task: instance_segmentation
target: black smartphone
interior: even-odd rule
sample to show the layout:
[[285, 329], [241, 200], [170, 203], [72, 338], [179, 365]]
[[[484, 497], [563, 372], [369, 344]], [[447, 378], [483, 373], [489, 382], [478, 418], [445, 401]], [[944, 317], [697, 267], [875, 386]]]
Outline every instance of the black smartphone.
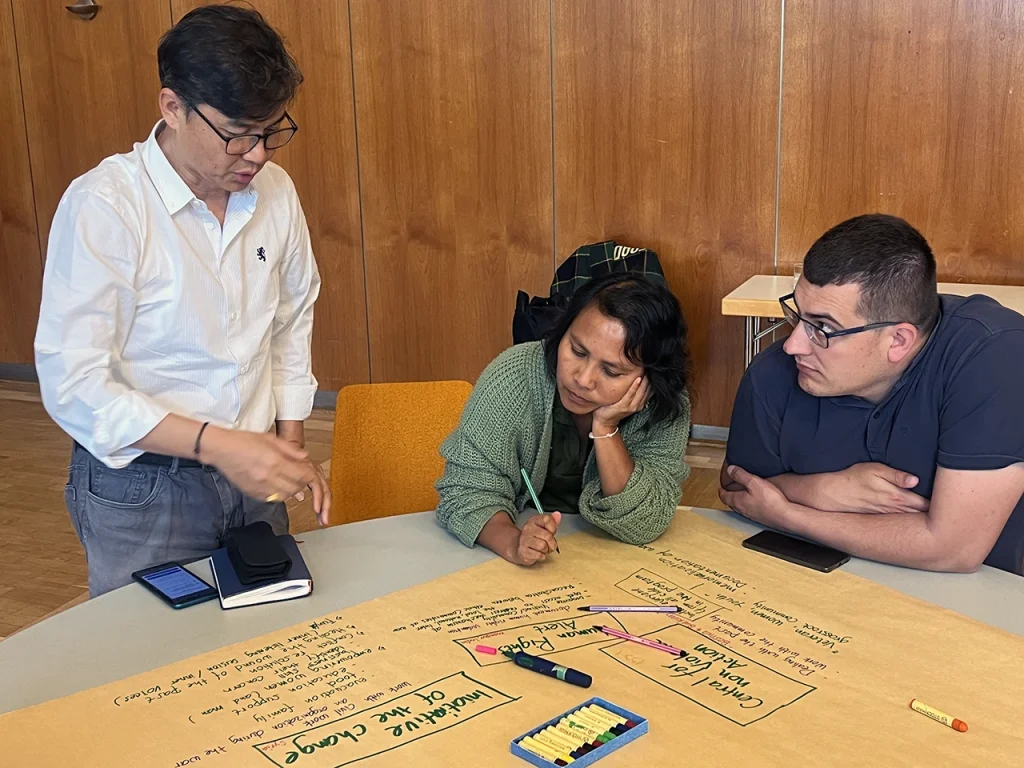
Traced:
[[210, 600], [218, 596], [218, 590], [177, 563], [172, 562], [137, 571], [132, 574], [134, 579], [153, 592], [174, 608], [178, 609]]
[[792, 537], [773, 531], [765, 530], [748, 538], [742, 542], [744, 547], [822, 572], [830, 572], [850, 560], [850, 554]]

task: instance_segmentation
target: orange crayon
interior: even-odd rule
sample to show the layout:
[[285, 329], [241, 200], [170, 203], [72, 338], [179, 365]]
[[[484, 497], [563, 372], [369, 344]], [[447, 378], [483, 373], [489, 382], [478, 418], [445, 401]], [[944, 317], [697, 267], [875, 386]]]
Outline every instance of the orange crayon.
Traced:
[[914, 698], [910, 703], [910, 707], [916, 711], [959, 732], [966, 732], [968, 728], [967, 724], [963, 721], [946, 714], [927, 705]]

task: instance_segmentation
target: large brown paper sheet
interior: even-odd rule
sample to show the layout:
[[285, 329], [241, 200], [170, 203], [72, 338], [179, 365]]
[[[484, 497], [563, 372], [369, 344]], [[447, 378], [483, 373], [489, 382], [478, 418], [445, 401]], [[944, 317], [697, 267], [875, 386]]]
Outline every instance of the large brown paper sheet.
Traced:
[[[560, 553], [538, 568], [524, 569], [497, 560], [302, 624], [97, 688], [0, 717], [0, 766], [154, 766], [334, 768], [340, 766], [525, 766], [509, 752], [509, 740], [596, 694], [650, 719], [650, 732], [600, 761], [598, 766], [773, 765], [874, 766], [1024, 766], [1024, 639], [839, 571], [823, 575], [741, 548], [741, 534], [682, 509], [668, 532], [651, 546], [632, 547], [586, 532], [562, 538]], [[512, 665], [505, 657], [478, 653], [476, 644], [526, 651], [593, 675], [594, 686], [584, 690]], [[680, 614], [592, 614], [577, 611], [579, 605], [624, 603], [681, 605]], [[624, 628], [686, 650], [683, 658], [603, 635], [593, 624]], [[910, 709], [914, 697], [967, 722], [968, 733], [957, 732]]]

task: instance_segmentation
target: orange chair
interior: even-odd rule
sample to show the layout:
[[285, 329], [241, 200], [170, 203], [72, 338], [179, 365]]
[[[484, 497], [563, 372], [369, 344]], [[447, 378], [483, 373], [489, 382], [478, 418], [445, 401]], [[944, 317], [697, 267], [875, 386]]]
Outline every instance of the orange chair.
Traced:
[[329, 520], [331, 525], [431, 510], [437, 507], [438, 497], [434, 484], [444, 472], [444, 461], [439, 453], [440, 444], [455, 429], [473, 386], [466, 381], [440, 381], [436, 382], [364, 384], [344, 387], [337, 396], [330, 476], [333, 502]]

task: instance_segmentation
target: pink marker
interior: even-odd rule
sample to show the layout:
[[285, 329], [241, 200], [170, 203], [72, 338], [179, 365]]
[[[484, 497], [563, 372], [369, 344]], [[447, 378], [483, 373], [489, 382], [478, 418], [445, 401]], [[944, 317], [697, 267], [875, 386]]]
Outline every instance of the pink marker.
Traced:
[[686, 656], [687, 652], [660, 642], [633, 635], [617, 630], [595, 624], [595, 628], [609, 635], [625, 640], [633, 642], [655, 649], [667, 652], [680, 657]]
[[489, 646], [483, 645], [476, 645], [475, 648], [476, 651], [482, 653], [493, 655], [497, 655], [497, 649]]

